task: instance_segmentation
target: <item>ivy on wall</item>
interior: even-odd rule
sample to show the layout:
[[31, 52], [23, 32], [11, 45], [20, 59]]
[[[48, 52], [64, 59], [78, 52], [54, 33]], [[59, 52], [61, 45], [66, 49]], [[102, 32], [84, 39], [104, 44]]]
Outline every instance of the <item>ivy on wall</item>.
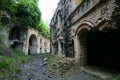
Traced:
[[40, 0], [0, 0], [0, 10], [6, 10], [9, 15], [10, 13], [11, 18], [11, 22], [15, 24], [16, 26], [20, 26], [21, 28], [23, 27], [27, 27], [29, 26], [37, 29], [42, 32], [39, 32], [45, 37], [49, 37], [50, 33], [49, 28], [43, 23], [45, 22], [41, 22], [41, 13], [39, 8], [38, 7], [38, 1]]
[[37, 28], [41, 34], [47, 38], [50, 38], [50, 30], [48, 26], [42, 21], [41, 21], [37, 27]]

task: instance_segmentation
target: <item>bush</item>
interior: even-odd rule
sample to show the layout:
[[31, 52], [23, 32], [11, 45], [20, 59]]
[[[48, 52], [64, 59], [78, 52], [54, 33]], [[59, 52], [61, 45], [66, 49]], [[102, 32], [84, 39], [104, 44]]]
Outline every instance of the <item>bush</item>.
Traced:
[[120, 74], [118, 74], [115, 79], [116, 80], [120, 80]]
[[26, 53], [14, 51], [10, 56], [6, 56], [4, 55], [0, 56], [0, 78], [3, 78], [8, 76], [12, 74], [17, 70], [16, 66], [17, 64], [22, 62], [28, 59], [30, 57], [24, 54]]

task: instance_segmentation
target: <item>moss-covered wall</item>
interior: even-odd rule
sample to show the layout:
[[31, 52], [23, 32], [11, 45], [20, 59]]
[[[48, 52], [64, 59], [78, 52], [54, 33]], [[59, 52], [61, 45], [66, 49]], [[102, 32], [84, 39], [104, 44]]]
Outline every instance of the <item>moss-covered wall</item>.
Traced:
[[5, 26], [1, 25], [0, 28], [0, 38], [2, 42], [5, 42], [3, 43], [7, 46], [10, 46], [8, 44], [8, 40], [9, 32], [10, 28], [7, 26]]

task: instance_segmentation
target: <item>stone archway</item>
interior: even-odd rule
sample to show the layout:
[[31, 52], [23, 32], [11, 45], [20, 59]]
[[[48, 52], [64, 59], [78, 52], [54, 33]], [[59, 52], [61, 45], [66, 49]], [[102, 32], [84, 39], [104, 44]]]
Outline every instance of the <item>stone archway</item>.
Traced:
[[87, 65], [87, 44], [86, 46], [87, 42], [87, 36], [89, 29], [90, 31], [93, 26], [89, 26], [89, 24], [83, 24], [79, 26], [76, 31], [75, 36], [74, 42], [75, 46], [74, 44], [75, 48], [74, 47], [75, 51], [75, 58], [77, 63], [80, 63], [80, 66], [84, 66]]
[[91, 30], [91, 27], [88, 25], [84, 25], [86, 24], [82, 25], [76, 30], [75, 41], [74, 40], [75, 44], [75, 52], [76, 52], [75, 56], [77, 63], [80, 63], [80, 66], [87, 66], [85, 65], [89, 66], [100, 67], [120, 71], [119, 66], [120, 68], [119, 60], [120, 62], [120, 53], [119, 55], [120, 51], [119, 49], [120, 45], [120, 41], [119, 37], [120, 31], [120, 24], [116, 24], [115, 26], [117, 27], [115, 29], [107, 28], [107, 27], [101, 31], [97, 30]]
[[81, 66], [83, 66], [87, 65], [87, 52], [86, 39], [88, 31], [88, 29], [84, 28], [82, 28], [78, 34], [77, 37], [78, 35], [79, 46], [80, 52], [79, 50], [80, 55], [79, 53], [80, 58], [80, 62]]
[[33, 34], [32, 34], [29, 39], [29, 45], [28, 54], [36, 54], [37, 52], [37, 37]]

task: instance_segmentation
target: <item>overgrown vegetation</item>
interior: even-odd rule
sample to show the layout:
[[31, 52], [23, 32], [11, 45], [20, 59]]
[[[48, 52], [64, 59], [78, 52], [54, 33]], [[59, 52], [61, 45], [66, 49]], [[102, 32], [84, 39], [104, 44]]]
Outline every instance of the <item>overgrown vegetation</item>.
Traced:
[[22, 27], [25, 27], [30, 26], [35, 28], [39, 23], [41, 19], [41, 13], [38, 7], [38, 3], [37, 5], [38, 0], [0, 0], [0, 10], [4, 10], [11, 15], [11, 21], [12, 19], [13, 23], [17, 23], [15, 24]]
[[41, 22], [41, 13], [39, 8], [38, 7], [38, 1], [40, 0], [0, 0], [0, 10], [3, 11], [1, 10], [5, 11], [3, 10], [7, 11], [8, 14], [10, 14], [11, 18], [10, 22], [15, 24], [15, 26], [21, 26], [21, 28], [24, 27], [32, 27], [38, 29], [40, 32], [41, 30], [41, 33], [43, 36], [48, 38], [50, 34], [49, 28], [43, 23], [45, 22]]
[[36, 25], [37, 27], [41, 19], [41, 13], [38, 7], [38, 4], [36, 0], [19, 0], [17, 3], [17, 7], [18, 5], [17, 9], [16, 18], [17, 18], [16, 22], [21, 26], [27, 27], [28, 26], [32, 26], [30, 27], [36, 28]]
[[0, 39], [0, 80], [4, 80], [1, 78], [4, 78], [12, 74], [17, 70], [18, 70], [16, 65], [19, 63], [24, 62], [25, 62], [25, 59], [26, 61], [29, 57], [29, 56], [22, 52], [14, 51], [6, 46]]
[[118, 74], [115, 79], [116, 80], [120, 80], [120, 74]]
[[10, 55], [9, 56], [7, 55], [3, 55], [1, 56], [0, 54], [0, 79], [7, 77], [11, 75], [17, 70], [16, 65], [19, 63], [23, 62], [29, 58], [30, 57], [24, 54], [26, 53], [15, 51]]
[[42, 35], [47, 38], [50, 38], [50, 30], [46, 24], [42, 21], [41, 21], [37, 27], [37, 28]]
[[79, 73], [80, 72], [80, 68], [79, 65], [76, 64], [74, 59], [68, 58], [61, 58], [55, 55], [53, 56], [52, 54], [51, 57], [50, 55], [46, 61], [45, 59], [45, 63], [46, 65], [49, 69], [49, 70], [58, 75], [72, 75], [76, 73]]

